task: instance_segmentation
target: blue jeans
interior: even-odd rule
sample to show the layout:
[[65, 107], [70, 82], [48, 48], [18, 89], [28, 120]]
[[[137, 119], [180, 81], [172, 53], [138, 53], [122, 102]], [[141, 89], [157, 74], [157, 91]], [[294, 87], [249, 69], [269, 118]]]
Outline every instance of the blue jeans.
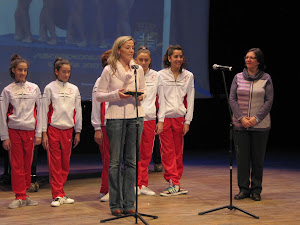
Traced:
[[[135, 192], [134, 190], [136, 174], [136, 118], [132, 119], [111, 119], [107, 120], [106, 126], [107, 134], [109, 139], [110, 145], [110, 153], [109, 176], [109, 196], [110, 208], [112, 212], [117, 209], [121, 209], [125, 212], [134, 209], [135, 197]], [[143, 128], [143, 118], [138, 118], [139, 125], [138, 136], [138, 146], [140, 145], [140, 141]], [[124, 171], [123, 180], [122, 182], [121, 167], [124, 160]]]

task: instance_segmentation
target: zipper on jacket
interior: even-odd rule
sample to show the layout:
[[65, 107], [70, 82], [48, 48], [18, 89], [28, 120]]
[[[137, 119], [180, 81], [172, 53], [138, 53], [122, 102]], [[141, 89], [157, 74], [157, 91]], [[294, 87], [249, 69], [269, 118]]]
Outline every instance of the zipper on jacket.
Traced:
[[[247, 116], [250, 117], [251, 106], [252, 102], [253, 88], [254, 81], [251, 81], [250, 86], [249, 92], [249, 96], [248, 111]], [[246, 129], [249, 130], [249, 128]]]

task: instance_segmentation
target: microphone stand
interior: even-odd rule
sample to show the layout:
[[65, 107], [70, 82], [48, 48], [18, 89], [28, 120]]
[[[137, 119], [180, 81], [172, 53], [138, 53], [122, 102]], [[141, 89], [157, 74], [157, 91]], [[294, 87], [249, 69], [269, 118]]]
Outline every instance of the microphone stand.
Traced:
[[227, 87], [225, 77], [224, 71], [222, 70], [223, 81], [224, 85], [225, 92], [227, 103], [228, 108], [230, 117], [230, 123], [229, 142], [230, 140], [229, 148], [230, 168], [230, 204], [217, 208], [202, 212], [199, 212], [198, 215], [203, 215], [212, 212], [227, 208], [227, 209], [232, 210], [238, 210], [246, 214], [255, 218], [255, 219], [259, 219], [259, 217], [244, 210], [232, 204], [232, 171], [233, 157], [233, 153], [232, 148], [233, 150], [233, 143], [236, 151], [238, 146], [236, 144], [234, 130], [234, 126], [232, 118], [232, 113], [229, 102]]
[[139, 129], [138, 112], [138, 104], [137, 85], [137, 70], [136, 72], [137, 67], [134, 67], [135, 83], [135, 90], [136, 110], [136, 185], [135, 189], [136, 199], [136, 209], [135, 213], [125, 215], [112, 218], [99, 221], [101, 222], [99, 223], [104, 223], [107, 221], [109, 221], [124, 218], [132, 216], [135, 217], [135, 224], [137, 224], [137, 220], [140, 219], [145, 225], [149, 225], [143, 218], [142, 216], [149, 217], [153, 217], [151, 218], [155, 219], [159, 218], [156, 216], [140, 213], [138, 211], [138, 160], [140, 148], [139, 141], [139, 137], [138, 133]]

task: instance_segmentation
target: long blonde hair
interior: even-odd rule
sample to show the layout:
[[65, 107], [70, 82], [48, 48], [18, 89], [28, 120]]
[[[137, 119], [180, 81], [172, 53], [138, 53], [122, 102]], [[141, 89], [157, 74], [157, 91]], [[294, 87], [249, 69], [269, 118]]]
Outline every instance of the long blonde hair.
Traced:
[[113, 50], [112, 51], [108, 59], [107, 60], [108, 64], [111, 65], [111, 70], [112, 68], [113, 73], [115, 73], [117, 69], [117, 64], [116, 66], [118, 59], [119, 61], [120, 56], [118, 52], [118, 51], [124, 43], [130, 40], [132, 40], [134, 43], [134, 39], [130, 36], [120, 36], [120, 37], [116, 39], [111, 50]]

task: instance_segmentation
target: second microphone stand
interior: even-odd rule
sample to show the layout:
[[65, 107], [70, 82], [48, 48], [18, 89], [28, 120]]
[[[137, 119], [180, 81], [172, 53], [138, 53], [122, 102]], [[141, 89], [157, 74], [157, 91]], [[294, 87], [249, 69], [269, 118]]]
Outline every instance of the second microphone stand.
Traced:
[[225, 77], [224, 71], [222, 70], [223, 81], [225, 90], [225, 92], [229, 114], [231, 122], [230, 124], [229, 141], [230, 142], [229, 147], [230, 168], [230, 204], [203, 212], [199, 212], [198, 215], [203, 215], [212, 212], [227, 208], [227, 209], [232, 210], [238, 210], [246, 214], [255, 218], [255, 219], [259, 219], [259, 217], [244, 210], [232, 204], [232, 174], [233, 154], [233, 144], [235, 148], [237, 148], [235, 140], [234, 129], [234, 125], [232, 119], [232, 114], [229, 102], [227, 87]]

